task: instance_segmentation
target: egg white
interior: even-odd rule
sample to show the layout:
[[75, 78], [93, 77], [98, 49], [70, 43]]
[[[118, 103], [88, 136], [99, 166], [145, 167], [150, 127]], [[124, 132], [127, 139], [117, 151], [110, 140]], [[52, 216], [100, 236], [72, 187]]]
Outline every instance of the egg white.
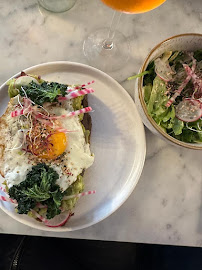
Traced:
[[[64, 128], [70, 131], [74, 131], [66, 134], [68, 143], [66, 150], [58, 162], [47, 160], [42, 161], [54, 169], [59, 175], [57, 182], [63, 192], [76, 180], [78, 175], [82, 173], [83, 170], [88, 168], [94, 163], [94, 157], [90, 150], [89, 144], [86, 143], [82, 127], [78, 116], [74, 116], [61, 119], [61, 123]], [[21, 150], [20, 146], [22, 142], [24, 134], [24, 130], [20, 130], [21, 126], [19, 122], [19, 117], [12, 117], [9, 113], [6, 118], [8, 125], [4, 155], [4, 176], [9, 187], [20, 183], [25, 180], [27, 173], [31, 170], [33, 166], [37, 164], [37, 159], [30, 153]], [[73, 109], [71, 101], [65, 101], [62, 106], [48, 106], [46, 109], [53, 115], [62, 115], [72, 111]], [[15, 97], [12, 102], [14, 111], [14, 105], [18, 103], [18, 97]], [[39, 159], [38, 163], [41, 162]], [[26, 125], [26, 120], [24, 124]], [[68, 171], [68, 174], [65, 172]]]

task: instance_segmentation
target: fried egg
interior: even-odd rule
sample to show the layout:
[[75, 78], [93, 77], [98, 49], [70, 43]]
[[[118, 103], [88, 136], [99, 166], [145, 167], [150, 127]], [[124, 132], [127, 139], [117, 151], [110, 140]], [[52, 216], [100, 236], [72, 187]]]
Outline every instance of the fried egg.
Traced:
[[[59, 122], [62, 127], [68, 131], [65, 132], [61, 129], [56, 130], [50, 125], [44, 124], [42, 119], [41, 121], [35, 120], [30, 121], [29, 114], [27, 117], [23, 116], [11, 117], [11, 111], [14, 111], [19, 104], [20, 97], [16, 96], [10, 100], [7, 110], [0, 120], [0, 126], [1, 130], [0, 139], [0, 171], [7, 183], [9, 187], [16, 185], [25, 180], [27, 174], [32, 168], [35, 165], [42, 162], [52, 167], [59, 175], [57, 183], [64, 192], [71, 184], [77, 180], [77, 176], [92, 165], [94, 161], [94, 155], [91, 153], [89, 143], [86, 142], [82, 126], [78, 116], [65, 117], [60, 119]], [[59, 104], [50, 104], [44, 105], [44, 110], [50, 115], [58, 116], [67, 114], [73, 111], [72, 100], [68, 101], [65, 101]]]

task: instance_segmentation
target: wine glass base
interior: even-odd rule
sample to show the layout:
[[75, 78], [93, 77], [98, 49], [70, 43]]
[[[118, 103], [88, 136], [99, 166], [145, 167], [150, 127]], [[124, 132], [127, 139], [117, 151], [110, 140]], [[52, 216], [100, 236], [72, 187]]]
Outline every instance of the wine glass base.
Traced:
[[103, 46], [105, 41], [108, 36], [109, 29], [107, 28], [102, 28], [93, 33], [88, 36], [84, 42], [83, 47], [83, 52], [89, 63], [91, 65], [101, 70], [110, 72], [111, 71], [115, 71], [120, 69], [124, 67], [128, 60], [129, 59], [130, 47], [129, 41], [127, 39], [121, 32], [115, 30], [115, 34], [113, 40], [113, 44], [112, 48], [105, 49]]

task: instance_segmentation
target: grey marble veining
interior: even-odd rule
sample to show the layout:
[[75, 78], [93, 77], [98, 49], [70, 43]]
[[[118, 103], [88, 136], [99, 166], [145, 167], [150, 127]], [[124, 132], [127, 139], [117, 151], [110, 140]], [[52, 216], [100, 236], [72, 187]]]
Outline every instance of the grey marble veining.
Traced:
[[[42, 232], [23, 225], [13, 220], [0, 210], [0, 233], [24, 234], [33, 235], [67, 237], [74, 238], [153, 243], [193, 246], [202, 246], [202, 153], [198, 151], [193, 151], [172, 146], [156, 137], [146, 130], [147, 142], [147, 156], [143, 172], [137, 186], [127, 201], [113, 214], [102, 222], [83, 230], [65, 233]], [[82, 46], [85, 36], [100, 27], [109, 26], [113, 11], [104, 5], [98, 0], [78, 0], [75, 6], [67, 12], [58, 14], [51, 13], [39, 8], [35, 0], [4, 1], [0, 0], [0, 84], [19, 71], [27, 67], [44, 62], [64, 60], [86, 63], [82, 50]], [[143, 60], [151, 48], [163, 39], [176, 34], [188, 32], [202, 33], [202, 9], [201, 0], [190, 1], [186, 0], [168, 0], [161, 7], [148, 13], [135, 15], [123, 15], [119, 28], [128, 38], [131, 43], [131, 57], [129, 63], [122, 70], [109, 74], [114, 78], [119, 81], [128, 92], [133, 96], [134, 86], [134, 81], [126, 81], [127, 77], [138, 72]]]

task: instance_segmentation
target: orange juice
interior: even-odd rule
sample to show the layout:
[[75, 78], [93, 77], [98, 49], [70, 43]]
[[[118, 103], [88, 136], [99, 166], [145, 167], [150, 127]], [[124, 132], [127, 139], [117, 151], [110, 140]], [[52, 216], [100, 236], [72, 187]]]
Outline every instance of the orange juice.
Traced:
[[127, 13], [143, 13], [151, 10], [159, 6], [167, 0], [100, 0], [104, 3], [110, 7], [116, 10]]

